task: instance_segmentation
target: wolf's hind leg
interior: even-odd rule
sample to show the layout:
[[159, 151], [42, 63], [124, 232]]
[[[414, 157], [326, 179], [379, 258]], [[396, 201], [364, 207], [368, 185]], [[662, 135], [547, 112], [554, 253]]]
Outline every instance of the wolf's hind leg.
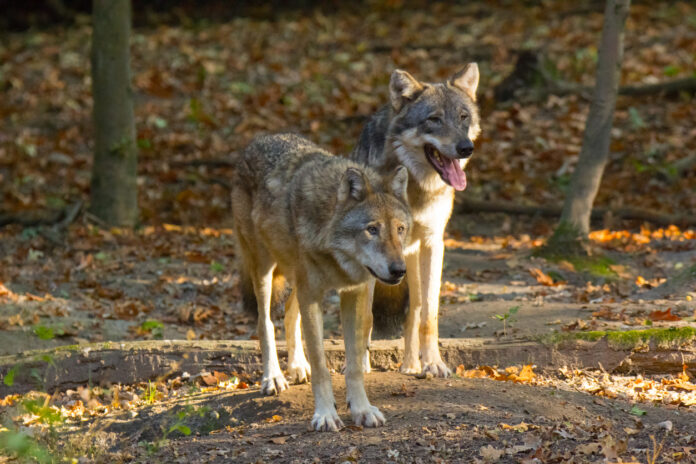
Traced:
[[286, 302], [284, 319], [288, 352], [288, 374], [291, 382], [302, 383], [309, 381], [311, 371], [310, 366], [305, 356], [303, 347], [301, 331], [301, 318], [299, 312], [299, 304], [297, 298], [297, 292], [294, 288], [291, 294]]
[[370, 286], [374, 286], [374, 282], [341, 293], [341, 318], [344, 334], [346, 358], [346, 371], [345, 376], [347, 396], [347, 400], [355, 425], [369, 427], [375, 427], [384, 425], [386, 421], [379, 409], [371, 405], [367, 397], [364, 387], [364, 373], [363, 356], [365, 352], [365, 347], [367, 342], [363, 324], [368, 317], [367, 313], [371, 312], [370, 301]]
[[261, 384], [262, 393], [266, 395], [278, 394], [288, 388], [288, 383], [280, 368], [278, 360], [275, 339], [275, 329], [270, 316], [270, 310], [273, 274], [275, 264], [265, 251], [259, 254], [267, 256], [257, 256], [257, 261], [255, 268], [251, 268], [253, 283], [258, 305], [258, 334], [262, 352], [264, 372]]

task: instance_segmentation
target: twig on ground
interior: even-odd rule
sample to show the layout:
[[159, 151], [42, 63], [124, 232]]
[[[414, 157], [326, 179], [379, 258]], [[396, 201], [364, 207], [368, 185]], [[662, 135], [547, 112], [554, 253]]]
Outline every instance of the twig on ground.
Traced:
[[[514, 215], [525, 215], [549, 217], [560, 217], [562, 210], [562, 206], [523, 205], [514, 203], [486, 201], [467, 199], [461, 199], [456, 207], [456, 211], [462, 213], [480, 213], [484, 212], [513, 214]], [[691, 215], [665, 214], [654, 211], [629, 207], [613, 208], [596, 207], [592, 209], [591, 219], [596, 220], [601, 220], [608, 214], [617, 219], [638, 220], [654, 223], [660, 225], [680, 224], [685, 225], [696, 225], [696, 216]]]

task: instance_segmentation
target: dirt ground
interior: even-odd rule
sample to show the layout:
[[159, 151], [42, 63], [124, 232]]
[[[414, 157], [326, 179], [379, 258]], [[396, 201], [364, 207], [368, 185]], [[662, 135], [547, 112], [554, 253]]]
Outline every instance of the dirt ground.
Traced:
[[[255, 339], [255, 318], [241, 310], [225, 168], [215, 165], [262, 131], [296, 130], [336, 153], [347, 153], [356, 141], [366, 118], [387, 101], [388, 70], [403, 67], [426, 81], [444, 80], [470, 59], [480, 62], [483, 133], [468, 171], [467, 198], [535, 205], [561, 205], [580, 148], [589, 101], [580, 95], [554, 96], [542, 101], [495, 102], [494, 89], [513, 69], [519, 45], [542, 48], [552, 72], [569, 83], [592, 84], [602, 15], [596, 1], [573, 2], [499, 2], [433, 3], [418, 9], [385, 7], [370, 13], [352, 9], [264, 18], [242, 17], [226, 22], [206, 21], [135, 28], [132, 54], [140, 158], [138, 177], [141, 224], [135, 231], [106, 228], [83, 212], [68, 227], [0, 227], [0, 355], [88, 342], [154, 339]], [[88, 462], [495, 462], [695, 462], [693, 382], [634, 376], [620, 379], [598, 371], [587, 375], [555, 366], [546, 383], [517, 383], [467, 378], [420, 380], [389, 371], [367, 375], [368, 395], [387, 417], [387, 426], [373, 430], [353, 428], [345, 407], [342, 375], [334, 375], [338, 407], [347, 427], [337, 434], [307, 431], [313, 407], [309, 385], [298, 385], [278, 397], [261, 398], [255, 376], [243, 379], [249, 388], [208, 388], [187, 380], [179, 389], [160, 382], [118, 386], [85, 385], [76, 391], [44, 393], [35, 404], [24, 398], [0, 398], [0, 455], [7, 436], [42, 445], [69, 461]], [[557, 221], [539, 217], [454, 213], [448, 231], [441, 297], [440, 336], [503, 341], [592, 330], [695, 325], [696, 291], [692, 283], [662, 296], [659, 285], [696, 261], [696, 231], [618, 220], [610, 215], [593, 224], [591, 243], [606, 256], [588, 263], [554, 262], [532, 257], [533, 250], [550, 235]], [[74, 25], [5, 34], [0, 49], [0, 122], [0, 198], [4, 212], [19, 214], [62, 210], [76, 202], [88, 203], [92, 148], [88, 18], [81, 17]], [[696, 147], [693, 98], [618, 98], [610, 159], [595, 205], [643, 207], [667, 213], [694, 211], [694, 172], [664, 176]], [[693, 74], [695, 5], [684, 1], [635, 4], [628, 22], [622, 84], [642, 85]], [[325, 337], [341, 337], [335, 295], [326, 300]], [[54, 414], [61, 419], [51, 427], [39, 423]], [[277, 320], [277, 336], [283, 338], [282, 321]]]
[[[3, 244], [11, 251], [5, 258], [6, 288], [0, 308], [0, 355], [78, 343], [154, 338], [173, 339], [247, 339], [255, 337], [254, 316], [243, 312], [240, 305], [233, 234], [223, 232], [211, 237], [202, 229], [147, 232], [118, 236], [102, 230], [97, 237], [84, 237], [84, 228], [74, 227], [70, 232], [68, 249], [46, 248], [41, 260], [25, 258], [28, 251], [47, 246], [40, 236], [31, 240], [8, 236]], [[696, 240], [655, 240], [628, 252], [613, 247], [605, 250], [611, 261], [604, 276], [577, 271], [566, 263], [555, 263], [531, 256], [534, 240], [525, 231], [531, 229], [533, 220], [519, 218], [516, 234], [497, 238], [473, 235], [469, 223], [476, 223], [480, 229], [494, 230], [506, 221], [503, 215], [455, 216], [449, 230], [441, 296], [440, 336], [447, 338], [508, 338], [523, 339], [566, 330], [604, 330], [610, 328], [641, 328], [654, 312], [670, 309], [676, 320], [650, 320], [651, 325], [678, 326], [692, 323], [696, 306], [696, 288], [687, 287], [668, 297], [643, 299], [644, 294], [696, 258]], [[329, 295], [325, 307], [325, 335], [329, 338], [342, 337], [336, 297]], [[519, 308], [505, 326], [495, 315], [504, 315], [513, 307]], [[559, 282], [540, 282], [533, 270], [554, 276]], [[51, 337], [37, 336], [37, 326], [51, 329]], [[276, 320], [279, 338], [284, 336], [282, 320]], [[147, 329], [148, 321], [156, 321], [156, 330]], [[669, 251], [676, 243], [681, 249]], [[643, 278], [643, 287], [634, 283]]]
[[[92, 438], [108, 451], [96, 459], [101, 462], [167, 462], [238, 463], [449, 462], [558, 463], [609, 462], [645, 462], [646, 454], [655, 449], [650, 436], [665, 445], [657, 462], [696, 462], [691, 454], [696, 444], [693, 425], [696, 412], [645, 405], [641, 416], [631, 415], [632, 405], [626, 401], [598, 398], [574, 391], [479, 379], [438, 379], [422, 380], [392, 372], [376, 372], [366, 376], [366, 388], [372, 403], [380, 408], [387, 418], [386, 427], [371, 429], [353, 426], [345, 404], [343, 375], [335, 374], [333, 378], [338, 409], [346, 427], [338, 433], [319, 433], [309, 430], [313, 402], [310, 385], [296, 385], [277, 397], [262, 397], [257, 386], [241, 391], [193, 394], [179, 400], [84, 423], [71, 432], [62, 432], [62, 440], [77, 445], [84, 430], [89, 430]], [[168, 442], [148, 448], [143, 442], [155, 443], [176, 420], [176, 413], [187, 408], [203, 414], [189, 413], [184, 421], [191, 429], [191, 435], [171, 434]]]

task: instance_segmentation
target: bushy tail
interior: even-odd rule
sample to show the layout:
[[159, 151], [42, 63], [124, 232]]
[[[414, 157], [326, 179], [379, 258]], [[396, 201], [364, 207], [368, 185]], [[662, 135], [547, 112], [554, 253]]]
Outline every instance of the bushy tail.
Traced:
[[[273, 276], [273, 280], [271, 306], [271, 311], [272, 317], [277, 318], [281, 317], [284, 313], [283, 305], [285, 300], [289, 294], [289, 288], [285, 279], [276, 268]], [[243, 310], [249, 314], [258, 315], [258, 311], [257, 302], [253, 287], [252, 281], [246, 268], [242, 267], [240, 270], [240, 278], [239, 283]]]
[[373, 338], [396, 338], [402, 335], [402, 328], [408, 307], [409, 296], [406, 278], [399, 285], [388, 285], [377, 282], [375, 286], [373, 305]]

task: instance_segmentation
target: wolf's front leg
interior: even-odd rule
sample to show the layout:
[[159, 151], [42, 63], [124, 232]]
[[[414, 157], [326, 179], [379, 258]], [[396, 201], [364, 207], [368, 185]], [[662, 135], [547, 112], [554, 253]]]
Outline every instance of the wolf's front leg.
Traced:
[[421, 363], [419, 357], [420, 346], [419, 331], [422, 302], [421, 281], [420, 277], [419, 250], [406, 256], [407, 278], [409, 293], [409, 308], [404, 327], [404, 360], [400, 368], [401, 372], [408, 374], [417, 374], [421, 372]]
[[337, 431], [344, 426], [336, 410], [330, 375], [326, 365], [323, 344], [323, 320], [319, 302], [321, 300], [320, 295], [313, 294], [309, 286], [298, 282], [298, 298], [302, 323], [302, 330], [307, 347], [312, 375], [312, 387], [315, 403], [315, 411], [312, 421], [313, 428], [318, 431]]
[[346, 370], [345, 375], [347, 395], [347, 400], [355, 425], [362, 425], [366, 427], [375, 427], [383, 425], [386, 421], [380, 410], [370, 404], [364, 389], [364, 374], [363, 355], [366, 351], [366, 343], [364, 325], [368, 318], [368, 311], [371, 311], [370, 302], [370, 287], [373, 283], [365, 285], [341, 293], [341, 317], [344, 333], [346, 360]]
[[296, 290], [294, 288], [285, 305], [285, 316], [284, 320], [286, 333], [286, 339], [288, 351], [288, 373], [290, 380], [296, 383], [304, 383], [309, 381], [311, 371], [310, 366], [305, 357], [302, 341], [299, 307]]
[[266, 395], [271, 395], [278, 394], [282, 391], [288, 388], [288, 384], [280, 368], [278, 360], [275, 339], [275, 328], [271, 320], [270, 312], [272, 281], [272, 277], [274, 266], [271, 266], [259, 273], [253, 277], [252, 276], [256, 294], [258, 311], [258, 334], [261, 347], [264, 371], [261, 386], [262, 393]]
[[430, 243], [421, 246], [420, 267], [423, 288], [422, 297], [422, 306], [420, 326], [420, 348], [422, 368], [422, 373], [430, 373], [438, 377], [448, 377], [451, 373], [450, 369], [446, 366], [441, 357], [438, 344], [438, 322], [439, 300], [444, 252], [444, 243], [440, 235]]

